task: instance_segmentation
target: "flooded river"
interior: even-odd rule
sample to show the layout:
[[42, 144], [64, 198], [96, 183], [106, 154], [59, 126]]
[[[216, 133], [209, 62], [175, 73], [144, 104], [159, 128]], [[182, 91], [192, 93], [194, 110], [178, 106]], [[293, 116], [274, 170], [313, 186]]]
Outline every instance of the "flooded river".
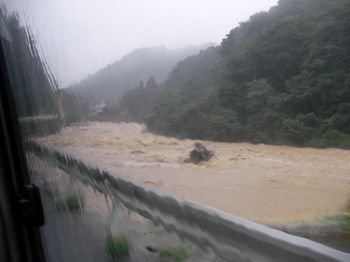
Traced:
[[85, 125], [66, 127], [60, 134], [39, 138], [41, 142], [67, 152], [91, 164], [105, 168], [143, 183], [148, 186], [169, 191], [178, 196], [193, 200], [258, 222], [272, 224], [290, 224], [313, 223], [325, 216], [339, 214], [346, 206], [350, 197], [350, 151], [335, 149], [323, 149], [301, 148], [285, 146], [257, 145], [246, 143], [225, 143], [206, 141], [200, 141], [210, 150], [214, 151], [215, 155], [209, 162], [198, 165], [184, 163], [196, 140], [180, 140], [147, 133], [143, 125], [134, 123], [105, 123], [91, 122]]

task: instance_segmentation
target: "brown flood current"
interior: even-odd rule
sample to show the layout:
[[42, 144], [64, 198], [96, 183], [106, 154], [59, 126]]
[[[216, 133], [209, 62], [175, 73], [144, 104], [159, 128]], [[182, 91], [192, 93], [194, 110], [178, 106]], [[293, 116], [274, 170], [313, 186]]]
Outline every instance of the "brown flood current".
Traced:
[[318, 149], [243, 143], [226, 143], [206, 141], [200, 141], [209, 149], [215, 151], [215, 157], [208, 162], [198, 165], [184, 163], [196, 140], [180, 140], [147, 133], [143, 125], [134, 123], [105, 123], [91, 122], [85, 125], [65, 127], [60, 134], [39, 138], [39, 141], [69, 153], [91, 164], [102, 167], [145, 184], [150, 187], [163, 189], [181, 197], [193, 200], [257, 222], [272, 224], [294, 224], [313, 223], [325, 216], [338, 214], [342, 213], [347, 204], [350, 197], [350, 151], [338, 149]]

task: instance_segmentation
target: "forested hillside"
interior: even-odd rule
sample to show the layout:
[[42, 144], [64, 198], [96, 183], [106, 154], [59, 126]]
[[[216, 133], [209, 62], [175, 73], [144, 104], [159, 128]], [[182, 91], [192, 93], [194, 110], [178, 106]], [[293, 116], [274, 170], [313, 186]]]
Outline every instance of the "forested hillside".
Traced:
[[[151, 108], [143, 116], [149, 130], [171, 136], [228, 141], [244, 141], [315, 146], [329, 146], [350, 147], [350, 0], [280, 0], [278, 6], [271, 8], [269, 12], [263, 12], [253, 15], [250, 19], [231, 31], [218, 47], [211, 47], [197, 55], [180, 62], [172, 72], [163, 87], [159, 89], [156, 96], [152, 93], [153, 100]], [[146, 99], [144, 94], [139, 103]]]
[[116, 102], [126, 90], [131, 89], [137, 86], [141, 80], [146, 80], [153, 75], [157, 82], [162, 82], [167, 78], [169, 73], [178, 62], [184, 59], [188, 56], [196, 54], [202, 49], [204, 49], [211, 44], [206, 44], [199, 46], [194, 46], [176, 49], [168, 49], [164, 47], [155, 47], [138, 49], [133, 51], [125, 56], [120, 60], [115, 62], [100, 70], [96, 73], [90, 76], [71, 88], [71, 89], [87, 98], [95, 100], [90, 102], [96, 104], [104, 100], [109, 105]]

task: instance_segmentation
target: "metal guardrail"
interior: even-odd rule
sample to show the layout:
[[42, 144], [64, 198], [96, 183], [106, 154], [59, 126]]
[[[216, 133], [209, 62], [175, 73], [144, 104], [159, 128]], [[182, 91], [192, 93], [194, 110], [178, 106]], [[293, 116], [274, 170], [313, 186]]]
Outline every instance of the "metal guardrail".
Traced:
[[37, 115], [35, 116], [22, 117], [18, 118], [21, 129], [22, 135], [26, 136], [35, 135], [40, 136], [47, 135], [59, 132], [61, 128], [61, 122], [58, 115]]
[[298, 261], [302, 262], [321, 261], [327, 262], [336, 261], [350, 262], [350, 254], [342, 252], [304, 238], [294, 236], [242, 218], [187, 200], [183, 200], [162, 191], [148, 188], [143, 185], [116, 174], [96, 167], [92, 167], [80, 160], [60, 151], [29, 140], [25, 145], [27, 150], [32, 152], [41, 158], [63, 169], [70, 175], [104, 194], [110, 194], [118, 199], [128, 208], [137, 212], [157, 224], [161, 224], [165, 230], [175, 232], [179, 235], [186, 238], [202, 247], [210, 247], [220, 256], [229, 261], [257, 261], [261, 262], [270, 261]]

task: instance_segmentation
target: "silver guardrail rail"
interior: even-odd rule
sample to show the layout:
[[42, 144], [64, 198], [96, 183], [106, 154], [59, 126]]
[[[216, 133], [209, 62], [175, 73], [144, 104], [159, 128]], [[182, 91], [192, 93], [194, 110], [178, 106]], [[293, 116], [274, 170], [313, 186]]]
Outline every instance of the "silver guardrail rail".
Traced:
[[321, 261], [328, 262], [335, 261], [350, 262], [350, 254], [342, 252], [307, 239], [291, 235], [286, 233], [224, 212], [189, 200], [183, 200], [163, 191], [148, 188], [141, 184], [119, 175], [97, 167], [93, 167], [68, 154], [33, 141], [26, 141], [25, 148], [39, 157], [62, 169], [70, 175], [104, 194], [109, 194], [119, 200], [128, 208], [151, 220], [156, 224], [162, 225], [165, 230], [176, 233], [180, 236], [188, 239], [201, 247], [209, 247], [218, 255], [229, 261], [257, 261], [261, 262], [270, 261], [297, 261], [302, 262]]
[[59, 132], [60, 129], [62, 124], [60, 119], [58, 115], [47, 114], [45, 115], [38, 115], [25, 117], [21, 117], [18, 119], [20, 124], [21, 130], [22, 135], [26, 136], [30, 136], [34, 135], [39, 136], [47, 135]]

